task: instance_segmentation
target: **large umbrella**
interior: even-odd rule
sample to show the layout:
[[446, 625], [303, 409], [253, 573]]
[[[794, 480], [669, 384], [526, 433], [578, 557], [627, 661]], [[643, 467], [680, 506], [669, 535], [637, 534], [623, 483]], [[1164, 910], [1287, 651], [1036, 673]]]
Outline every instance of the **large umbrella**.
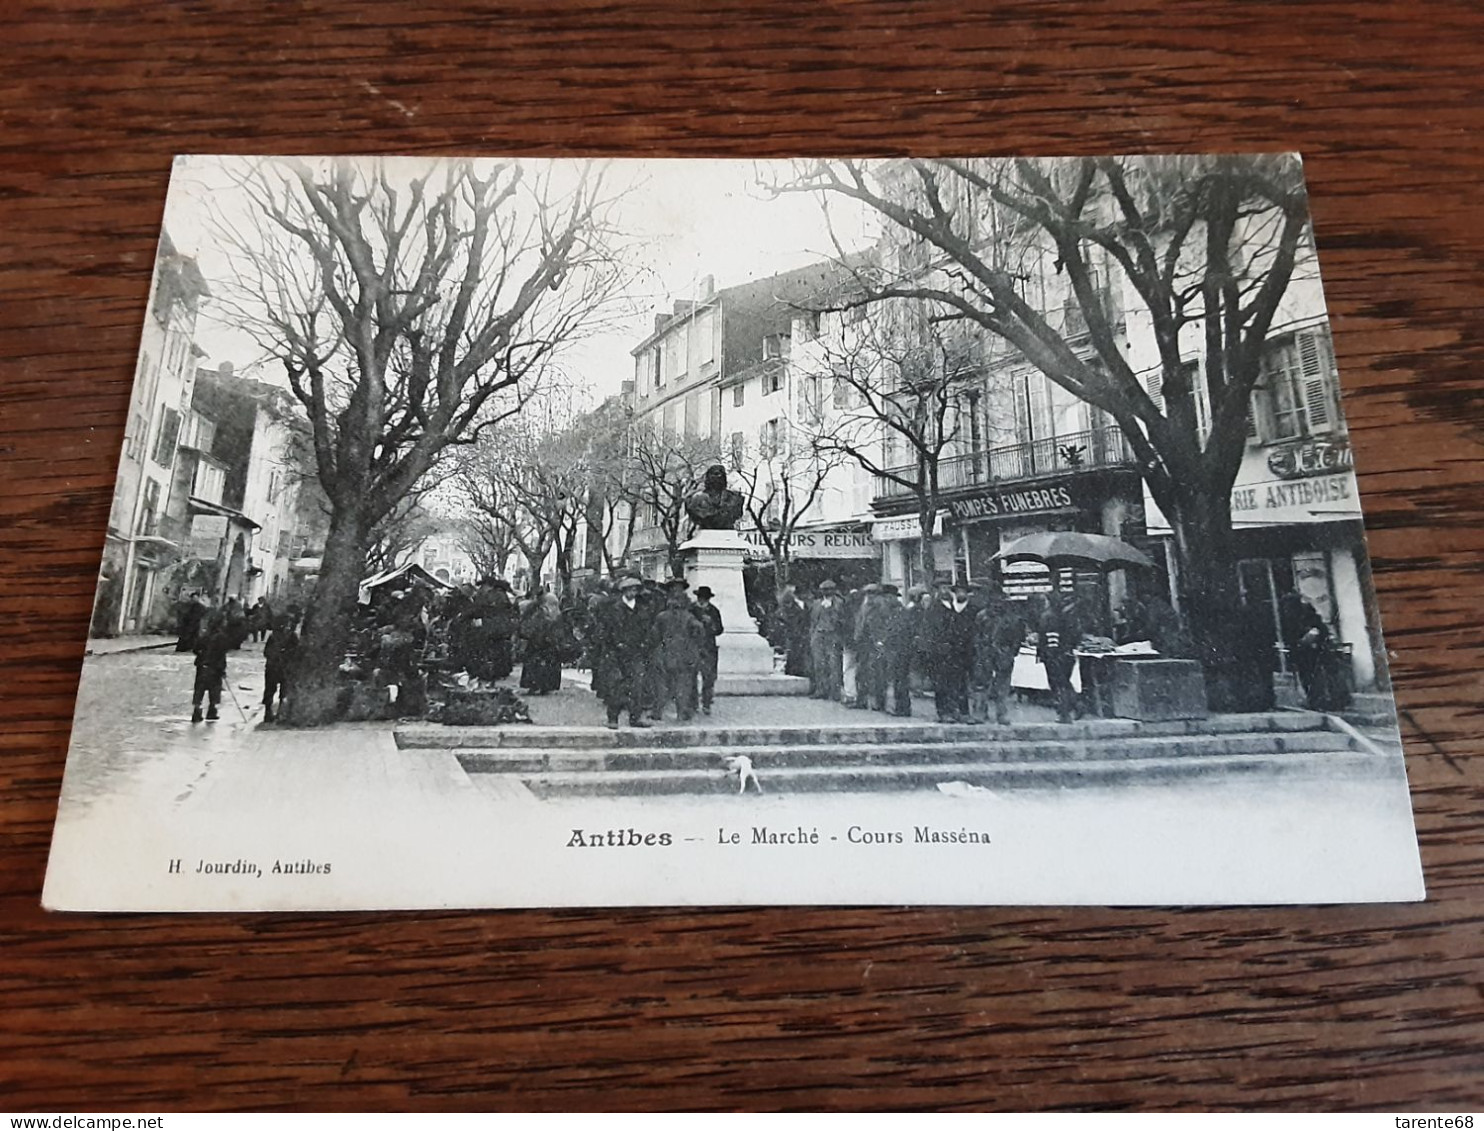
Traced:
[[1005, 562], [1020, 561], [1038, 561], [1057, 568], [1082, 566], [1108, 570], [1123, 568], [1132, 565], [1153, 568], [1155, 563], [1138, 549], [1118, 539], [1103, 535], [1074, 532], [1042, 532], [1021, 537], [1000, 549], [991, 559]]

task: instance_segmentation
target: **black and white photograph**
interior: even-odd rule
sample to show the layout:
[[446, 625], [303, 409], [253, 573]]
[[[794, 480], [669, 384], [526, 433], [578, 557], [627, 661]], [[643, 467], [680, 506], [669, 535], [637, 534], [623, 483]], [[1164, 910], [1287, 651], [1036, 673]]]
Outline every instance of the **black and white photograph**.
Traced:
[[175, 161], [139, 349], [43, 899], [57, 911], [163, 911], [711, 905], [1182, 905], [1399, 902], [1424, 898], [1412, 808], [1300, 155], [744, 160], [186, 156]]

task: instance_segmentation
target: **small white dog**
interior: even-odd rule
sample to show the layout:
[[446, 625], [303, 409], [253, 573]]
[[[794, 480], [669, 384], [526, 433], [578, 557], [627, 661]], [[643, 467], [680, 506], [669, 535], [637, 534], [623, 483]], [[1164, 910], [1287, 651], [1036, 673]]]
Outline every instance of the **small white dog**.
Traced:
[[755, 787], [758, 793], [762, 792], [761, 785], [752, 763], [751, 758], [746, 755], [728, 756], [726, 760], [729, 774], [735, 773], [739, 779], [739, 795], [745, 793], [749, 779]]

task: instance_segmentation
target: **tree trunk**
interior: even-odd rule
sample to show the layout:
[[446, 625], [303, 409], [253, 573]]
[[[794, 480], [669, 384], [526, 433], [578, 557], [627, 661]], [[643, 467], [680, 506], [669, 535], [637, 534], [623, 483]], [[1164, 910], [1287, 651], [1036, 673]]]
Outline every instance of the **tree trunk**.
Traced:
[[1200, 662], [1205, 673], [1209, 706], [1215, 711], [1252, 711], [1272, 708], [1271, 652], [1266, 619], [1252, 615], [1240, 606], [1231, 542], [1229, 498], [1193, 490], [1182, 493], [1171, 521], [1180, 573], [1180, 589], [1194, 657]]
[[327, 537], [320, 575], [310, 601], [290, 683], [290, 691], [279, 717], [284, 724], [295, 726], [317, 726], [331, 723], [338, 717], [339, 679], [338, 670], [345, 657], [365, 559], [365, 528], [359, 515], [340, 512], [332, 518]]

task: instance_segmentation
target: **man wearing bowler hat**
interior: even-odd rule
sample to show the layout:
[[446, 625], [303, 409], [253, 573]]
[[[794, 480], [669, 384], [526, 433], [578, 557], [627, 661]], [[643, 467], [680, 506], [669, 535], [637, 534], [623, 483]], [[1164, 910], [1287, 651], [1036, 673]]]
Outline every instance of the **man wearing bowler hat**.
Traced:
[[662, 715], [665, 705], [674, 701], [678, 722], [688, 722], [693, 719], [696, 708], [697, 679], [701, 661], [702, 641], [708, 634], [694, 613], [687, 593], [688, 583], [682, 578], [671, 578], [664, 583], [667, 605], [654, 619], [651, 637], [652, 668], [657, 677], [658, 695], [655, 714]]
[[650, 724], [644, 719], [646, 678], [651, 640], [652, 618], [639, 596], [644, 585], [638, 576], [627, 574], [617, 580], [617, 598], [606, 603], [598, 611], [596, 628], [599, 645], [600, 682], [609, 729], [618, 729], [620, 714], [627, 709], [632, 727], [646, 727]]
[[700, 705], [702, 714], [710, 716], [712, 709], [718, 666], [718, 639], [725, 629], [720, 609], [710, 602], [714, 594], [710, 588], [703, 585], [694, 590], [695, 602], [690, 610], [705, 630], [701, 640], [700, 659]]

